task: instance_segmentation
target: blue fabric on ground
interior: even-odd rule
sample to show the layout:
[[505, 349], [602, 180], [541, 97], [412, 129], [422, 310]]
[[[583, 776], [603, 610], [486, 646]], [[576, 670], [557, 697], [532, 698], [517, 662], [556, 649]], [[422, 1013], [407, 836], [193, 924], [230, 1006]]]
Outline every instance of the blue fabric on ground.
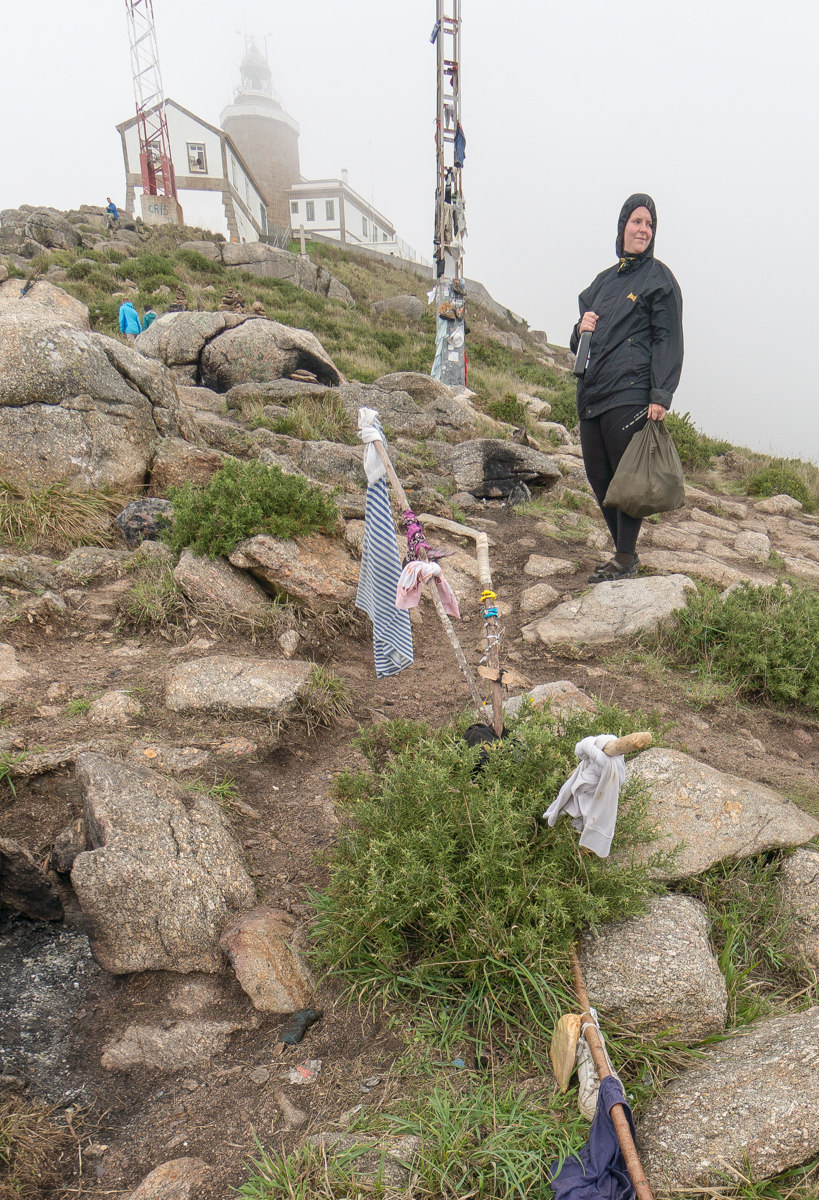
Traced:
[[411, 628], [409, 614], [395, 607], [397, 585], [402, 569], [396, 543], [395, 529], [386, 481], [383, 477], [366, 489], [365, 528], [356, 604], [368, 614], [373, 624], [374, 657], [377, 677], [393, 675], [412, 665], [414, 660]]
[[549, 1168], [550, 1181], [557, 1200], [631, 1200], [635, 1193], [619, 1144], [610, 1113], [613, 1105], [623, 1104], [633, 1137], [635, 1133], [633, 1119], [621, 1085], [612, 1075], [601, 1081], [596, 1115], [591, 1127], [588, 1141], [578, 1155], [567, 1158], [557, 1175], [557, 1162]]

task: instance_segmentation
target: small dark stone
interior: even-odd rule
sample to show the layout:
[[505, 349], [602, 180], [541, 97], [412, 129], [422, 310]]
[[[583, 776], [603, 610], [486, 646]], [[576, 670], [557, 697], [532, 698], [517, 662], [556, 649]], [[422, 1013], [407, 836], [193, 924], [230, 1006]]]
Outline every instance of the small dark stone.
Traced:
[[323, 1012], [310, 1009], [294, 1012], [279, 1034], [277, 1039], [287, 1045], [295, 1045], [301, 1042], [307, 1030], [323, 1016]]
[[80, 817], [60, 832], [54, 840], [50, 864], [52, 869], [61, 874], [69, 874], [78, 855], [86, 850], [86, 833], [84, 819]]
[[169, 500], [158, 498], [147, 498], [132, 501], [115, 517], [115, 522], [122, 533], [129, 548], [134, 549], [145, 540], [160, 540], [160, 534], [173, 523], [173, 508]]

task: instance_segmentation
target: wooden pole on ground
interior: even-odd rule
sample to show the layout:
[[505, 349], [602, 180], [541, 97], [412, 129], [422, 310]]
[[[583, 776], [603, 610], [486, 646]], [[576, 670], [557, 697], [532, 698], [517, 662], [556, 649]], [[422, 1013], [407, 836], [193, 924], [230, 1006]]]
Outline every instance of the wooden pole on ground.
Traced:
[[[483, 699], [480, 693], [475, 676], [465, 656], [450, 618], [445, 611], [436, 586], [433, 584], [430, 593], [438, 616], [469, 688], [479, 717], [481, 717], [483, 706]], [[382, 441], [374, 441], [373, 444], [386, 470], [388, 479], [395, 492], [402, 511], [410, 509], [409, 501]], [[426, 553], [422, 548], [421, 552], [426, 560]]]
[[[602, 1041], [590, 1008], [590, 1004], [577, 954], [573, 949], [571, 956], [571, 964], [575, 990], [581, 1010], [581, 1036], [585, 1036], [600, 1081], [612, 1074], [608, 1065]], [[617, 1104], [611, 1108], [611, 1116], [627, 1168], [636, 1192], [637, 1200], [655, 1200], [640, 1161], [623, 1105]], [[609, 752], [608, 746], [604, 749]]]

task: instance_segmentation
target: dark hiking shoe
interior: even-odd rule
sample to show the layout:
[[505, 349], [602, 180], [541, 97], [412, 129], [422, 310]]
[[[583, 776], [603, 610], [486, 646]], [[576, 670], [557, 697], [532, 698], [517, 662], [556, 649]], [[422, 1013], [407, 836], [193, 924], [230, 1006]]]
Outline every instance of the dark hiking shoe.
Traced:
[[629, 564], [622, 565], [613, 560], [600, 566], [588, 578], [588, 583], [593, 584], [604, 582], [612, 582], [637, 577], [638, 560], [636, 556]]
[[[600, 571], [608, 568], [613, 560], [607, 560], [604, 562], [596, 564], [595, 565], [594, 571]], [[634, 555], [633, 562], [639, 566], [639, 556], [636, 552]]]

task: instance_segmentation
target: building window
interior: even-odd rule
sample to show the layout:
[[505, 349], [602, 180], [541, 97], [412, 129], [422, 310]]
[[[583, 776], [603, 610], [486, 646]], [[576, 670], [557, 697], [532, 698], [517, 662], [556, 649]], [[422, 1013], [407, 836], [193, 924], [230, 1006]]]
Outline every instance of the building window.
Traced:
[[329, 221], [335, 221], [335, 208], [333, 200], [327, 200], [325, 204], [326, 218]]
[[234, 188], [238, 189], [237, 164], [235, 159], [231, 158], [231, 171], [233, 183]]
[[366, 238], [368, 234], [368, 225], [366, 217], [362, 217], [362, 229], [364, 237]]
[[382, 236], [382, 240], [385, 242], [389, 241], [387, 233], [383, 233]]
[[268, 235], [268, 230], [266, 209], [263, 204], [260, 204], [260, 224], [263, 235]]
[[187, 147], [189, 162], [189, 169], [191, 173], [207, 173], [206, 150], [204, 144], [192, 143], [187, 143]]
[[299, 211], [299, 205], [298, 201], [291, 201], [290, 206], [291, 215], [298, 215]]
[[315, 221], [315, 205], [313, 201], [306, 201], [306, 217], [307, 221]]

